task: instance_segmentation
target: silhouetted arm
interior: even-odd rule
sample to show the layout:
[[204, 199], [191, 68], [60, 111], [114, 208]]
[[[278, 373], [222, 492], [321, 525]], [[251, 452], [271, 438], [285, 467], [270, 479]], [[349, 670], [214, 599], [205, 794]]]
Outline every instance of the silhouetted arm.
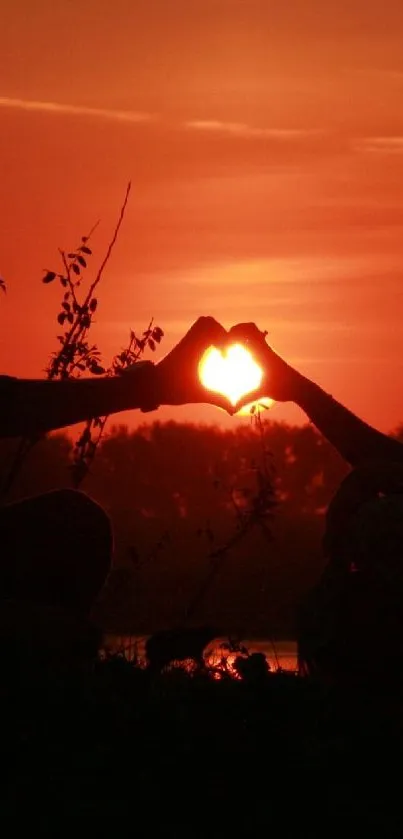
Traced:
[[264, 373], [263, 379], [258, 392], [245, 398], [245, 402], [268, 396], [278, 401], [293, 401], [302, 408], [311, 421], [351, 466], [355, 467], [371, 461], [403, 462], [403, 445], [396, 440], [374, 429], [334, 399], [317, 385], [299, 373], [278, 356], [265, 341], [265, 333], [260, 332], [254, 324], [240, 324], [230, 329], [230, 337], [241, 342], [249, 348], [261, 365]]
[[201, 356], [208, 347], [225, 345], [227, 334], [222, 326], [211, 317], [202, 317], [197, 320], [178, 344], [156, 365], [149, 361], [137, 362], [118, 376], [86, 379], [42, 380], [19, 379], [0, 375], [0, 437], [26, 436], [30, 437], [61, 428], [98, 416], [102, 416], [136, 408], [145, 411], [151, 411], [162, 405], [182, 405], [190, 403], [210, 403], [233, 413], [232, 407], [226, 398], [206, 390], [199, 381], [198, 366]]
[[314, 383], [297, 373], [292, 385], [293, 395], [293, 401], [300, 406], [318, 429], [337, 450], [346, 461], [355, 467], [372, 460], [380, 460], [394, 462], [403, 462], [403, 444], [373, 428], [355, 415]]
[[150, 410], [159, 405], [159, 386], [154, 365], [146, 365], [136, 364], [134, 369], [128, 375], [75, 380], [74, 379], [58, 381], [19, 379], [8, 377], [1, 377], [0, 382], [1, 409], [0, 414], [0, 437], [23, 436], [32, 436], [78, 423], [92, 417], [99, 416], [136, 408]]

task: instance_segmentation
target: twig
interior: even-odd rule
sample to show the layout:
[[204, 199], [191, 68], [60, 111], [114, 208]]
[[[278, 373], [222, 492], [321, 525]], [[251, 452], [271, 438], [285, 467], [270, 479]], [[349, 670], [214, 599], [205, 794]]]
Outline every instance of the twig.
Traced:
[[[85, 361], [84, 367], [90, 368], [92, 372], [98, 374], [103, 371], [98, 362], [99, 353], [96, 346], [89, 347], [85, 340], [97, 302], [91, 307], [93, 293], [100, 281], [104, 270], [110, 258], [122, 224], [131, 188], [129, 181], [116, 226], [105, 256], [82, 305], [77, 301], [76, 286], [82, 280], [72, 281], [72, 269], [76, 275], [80, 275], [80, 266], [87, 267], [82, 253], [91, 254], [91, 250], [84, 244], [79, 245], [76, 253], [67, 255], [73, 259], [68, 261], [65, 251], [59, 248], [59, 252], [65, 272], [65, 276], [52, 271], [47, 271], [43, 281], [48, 284], [58, 278], [64, 288], [69, 287], [62, 303], [62, 310], [57, 319], [62, 326], [66, 318], [71, 325], [61, 338], [62, 347], [52, 358], [47, 369], [47, 378], [51, 380], [57, 378], [69, 378], [76, 368], [83, 369], [80, 365]], [[19, 445], [9, 472], [2, 488], [2, 495], [5, 496], [9, 491], [27, 455], [42, 435], [34, 438], [23, 438]], [[99, 219], [91, 229], [88, 235], [82, 238], [82, 243], [87, 243], [99, 224]], [[106, 419], [99, 422], [101, 436]], [[73, 306], [67, 301], [70, 294]], [[98, 445], [93, 444], [94, 454]]]
[[105, 256], [94, 281], [90, 287], [85, 302], [88, 303], [92, 296], [93, 292], [97, 286], [102, 276], [104, 270], [109, 260], [116, 242], [124, 217], [130, 193], [131, 189], [131, 183], [130, 180], [127, 186], [124, 200], [120, 212], [119, 218], [111, 241], [109, 245]]

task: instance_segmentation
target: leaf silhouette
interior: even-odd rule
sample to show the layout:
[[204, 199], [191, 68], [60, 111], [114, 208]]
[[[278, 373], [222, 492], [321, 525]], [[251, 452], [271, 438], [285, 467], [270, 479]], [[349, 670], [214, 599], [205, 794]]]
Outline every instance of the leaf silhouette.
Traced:
[[43, 283], [47, 284], [53, 281], [56, 277], [56, 273], [52, 271], [48, 271], [43, 278]]

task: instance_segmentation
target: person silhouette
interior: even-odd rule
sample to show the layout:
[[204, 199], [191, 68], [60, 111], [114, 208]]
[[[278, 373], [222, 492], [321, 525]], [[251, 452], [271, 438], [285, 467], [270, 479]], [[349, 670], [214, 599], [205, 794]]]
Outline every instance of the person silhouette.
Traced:
[[300, 671], [319, 674], [329, 679], [365, 682], [375, 677], [385, 685], [402, 677], [403, 666], [403, 445], [396, 439], [388, 436], [370, 426], [334, 399], [317, 385], [291, 367], [266, 344], [265, 335], [255, 324], [237, 324], [229, 332], [231, 338], [242, 343], [251, 351], [263, 370], [263, 379], [258, 392], [246, 396], [244, 402], [269, 396], [278, 401], [292, 401], [302, 408], [310, 420], [352, 468], [329, 505], [323, 544], [327, 563], [319, 581], [300, 606], [298, 620], [298, 650]]
[[[74, 490], [59, 490], [0, 507], [0, 600], [2, 604], [0, 619], [0, 633], [8, 639], [18, 625], [18, 633], [23, 623], [22, 614], [33, 614], [33, 605], [39, 609], [40, 620], [45, 613], [50, 617], [53, 613], [73, 615], [79, 620], [86, 621], [111, 569], [113, 547], [112, 528], [107, 513], [84, 493]], [[221, 346], [227, 341], [227, 332], [213, 317], [200, 317], [181, 340], [157, 365], [147, 361], [136, 363], [120, 376], [58, 381], [20, 379], [0, 376], [0, 437], [36, 436], [97, 416], [137, 408], [144, 412], [155, 410], [160, 405], [183, 405], [189, 403], [211, 403], [232, 412], [232, 408], [226, 398], [203, 389], [197, 374], [198, 364], [203, 353], [210, 345]]]

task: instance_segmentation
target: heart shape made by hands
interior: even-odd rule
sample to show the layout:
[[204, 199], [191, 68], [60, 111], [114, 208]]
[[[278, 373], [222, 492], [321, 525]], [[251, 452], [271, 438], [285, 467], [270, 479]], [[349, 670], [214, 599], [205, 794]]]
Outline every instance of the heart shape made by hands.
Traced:
[[201, 383], [208, 390], [219, 393], [227, 398], [234, 407], [241, 398], [257, 389], [262, 382], [263, 372], [249, 351], [240, 344], [233, 344], [223, 351], [213, 347], [208, 348], [200, 360], [198, 372]]

